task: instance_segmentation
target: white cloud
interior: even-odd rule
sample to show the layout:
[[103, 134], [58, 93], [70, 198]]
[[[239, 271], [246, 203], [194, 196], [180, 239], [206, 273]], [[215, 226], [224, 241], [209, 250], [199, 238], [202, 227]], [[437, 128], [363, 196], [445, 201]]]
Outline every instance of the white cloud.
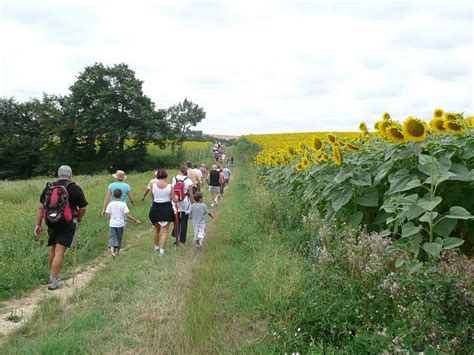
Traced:
[[451, 2], [420, 3], [368, 2], [251, 2], [231, 2], [91, 1], [10, 1], [0, 0], [0, 30], [4, 35], [1, 40], [0, 95], [24, 100], [43, 93], [67, 94], [77, 75], [86, 66], [100, 61], [106, 65], [125, 62], [135, 71], [138, 78], [144, 81], [144, 92], [160, 107], [166, 107], [188, 98], [206, 109], [207, 117], [197, 128], [211, 133], [234, 134], [269, 132], [355, 130], [360, 119], [372, 124], [385, 111], [402, 120], [409, 115], [428, 118], [434, 108], [441, 107], [447, 110], [473, 112], [473, 7], [469, 3]]

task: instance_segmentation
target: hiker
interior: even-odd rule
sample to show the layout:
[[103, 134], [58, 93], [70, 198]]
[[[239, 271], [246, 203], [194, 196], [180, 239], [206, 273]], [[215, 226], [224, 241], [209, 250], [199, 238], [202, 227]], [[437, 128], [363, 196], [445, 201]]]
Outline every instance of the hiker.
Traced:
[[172, 202], [175, 198], [172, 189], [171, 185], [167, 183], [168, 173], [163, 169], [159, 169], [156, 174], [158, 181], [152, 185], [151, 191], [153, 199], [153, 203], [149, 212], [149, 218], [154, 227], [154, 250], [161, 257], [165, 256], [165, 248], [167, 243], [169, 223], [174, 221], [174, 212]]
[[225, 176], [223, 172], [223, 169], [219, 169], [219, 177], [220, 193], [219, 198], [222, 198], [224, 194], [225, 182]]
[[152, 191], [151, 190], [153, 185], [154, 184], [158, 182], [158, 178], [157, 180], [156, 175], [158, 170], [156, 170], [155, 173], [155, 178], [151, 179], [148, 184], [146, 189], [142, 198], [142, 201], [143, 203], [148, 193]]
[[43, 218], [48, 228], [48, 256], [50, 267], [50, 276], [48, 286], [48, 290], [54, 290], [61, 287], [60, 278], [60, 274], [62, 267], [66, 248], [71, 248], [75, 242], [77, 228], [77, 224], [81, 222], [86, 210], [88, 203], [81, 188], [72, 181], [72, 169], [66, 165], [61, 165], [58, 170], [58, 180], [52, 183], [47, 183], [41, 194], [37, 215], [34, 233], [38, 239], [43, 232], [42, 223]]
[[202, 181], [201, 192], [204, 188], [204, 185], [207, 180], [209, 172], [208, 171], [205, 164], [203, 163], [202, 163], [200, 168], [198, 169], [200, 170], [202, 175], [202, 178], [201, 183]]
[[218, 198], [220, 191], [220, 184], [219, 180], [220, 174], [219, 170], [217, 170], [217, 165], [213, 164], [212, 167], [211, 171], [209, 173], [208, 184], [211, 197], [211, 202], [212, 200], [211, 207], [212, 207], [218, 204]]
[[115, 174], [111, 176], [118, 180], [108, 185], [106, 196], [103, 203], [103, 208], [101, 214], [104, 215], [107, 205], [111, 199], [114, 189], [118, 188], [122, 190], [122, 194], [121, 201], [126, 202], [128, 196], [131, 204], [135, 206], [135, 198], [132, 193], [130, 185], [124, 182], [127, 178], [124, 171], [118, 169]]
[[219, 162], [218, 161], [220, 155], [216, 149], [213, 153], [213, 157], [214, 155], [215, 162]]
[[225, 184], [227, 185], [229, 184], [231, 172], [229, 168], [227, 167], [226, 166], [223, 170], [223, 172], [225, 180]]
[[193, 193], [194, 193], [198, 192], [199, 186], [199, 178], [196, 172], [193, 168], [192, 163], [189, 161], [185, 163], [185, 165], [187, 168], [187, 176], [192, 182], [192, 187]]
[[194, 165], [193, 172], [196, 174], [197, 178], [197, 190], [195, 191], [193, 189], [193, 192], [202, 192], [201, 191], [203, 183], [202, 178], [203, 180], [203, 175], [201, 170], [199, 169], [197, 165]]
[[195, 203], [191, 206], [190, 217], [192, 219], [194, 228], [194, 239], [196, 242], [196, 247], [200, 252], [203, 246], [203, 242], [206, 235], [206, 220], [205, 218], [207, 214], [212, 218], [214, 218], [210, 212], [206, 204], [201, 201], [203, 197], [201, 193], [196, 193], [194, 196]]
[[178, 218], [178, 223], [175, 223], [173, 231], [173, 236], [178, 236], [177, 239], [176, 244], [179, 245], [179, 243], [186, 243], [187, 230], [189, 215], [191, 209], [191, 205], [194, 201], [194, 195], [192, 187], [193, 185], [191, 180], [188, 176], [189, 170], [187, 166], [182, 166], [179, 171], [178, 175], [173, 178], [172, 183], [173, 190], [176, 197], [176, 188], [178, 184], [182, 185], [182, 191], [183, 195], [181, 197], [175, 198], [175, 206], [177, 210]]
[[136, 224], [141, 224], [141, 222], [130, 214], [126, 202], [121, 201], [122, 193], [122, 189], [116, 188], [113, 193], [114, 200], [109, 203], [105, 211], [105, 215], [110, 218], [109, 227], [109, 240], [108, 245], [110, 252], [111, 257], [114, 258], [119, 255], [120, 249], [121, 249], [123, 233], [125, 225], [125, 219], [130, 220]]

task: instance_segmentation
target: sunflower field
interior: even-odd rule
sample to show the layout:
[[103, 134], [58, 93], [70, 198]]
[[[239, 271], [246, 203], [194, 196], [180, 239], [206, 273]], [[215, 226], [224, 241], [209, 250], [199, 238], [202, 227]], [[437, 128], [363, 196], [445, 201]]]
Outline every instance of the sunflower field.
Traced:
[[263, 148], [255, 158], [260, 182], [287, 195], [293, 203], [302, 204], [305, 214], [319, 214], [327, 221], [355, 226], [362, 225], [370, 232], [376, 232], [383, 236], [390, 236], [393, 242], [389, 247], [405, 255], [397, 261], [397, 266], [407, 264], [411, 271], [419, 269], [425, 259], [438, 259], [442, 251], [460, 247], [466, 254], [472, 254], [474, 241], [474, 117], [465, 117], [459, 113], [451, 113], [436, 109], [430, 123], [410, 116], [401, 123], [394, 120], [386, 112], [375, 125], [375, 130], [370, 131], [365, 123], [360, 123], [358, 133], [300, 133], [281, 135], [248, 135], [248, 139], [258, 144]]

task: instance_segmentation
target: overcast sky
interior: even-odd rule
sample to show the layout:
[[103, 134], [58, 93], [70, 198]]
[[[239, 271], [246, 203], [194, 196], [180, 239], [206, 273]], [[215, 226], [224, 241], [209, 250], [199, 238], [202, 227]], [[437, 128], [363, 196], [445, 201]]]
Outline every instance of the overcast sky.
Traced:
[[207, 133], [234, 134], [312, 131], [355, 131], [360, 120], [372, 125], [386, 111], [400, 121], [411, 115], [430, 120], [434, 108], [473, 114], [474, 8], [471, 2], [449, 1], [439, 2], [394, 2], [372, 1], [350, 2], [320, 1], [315, 2], [279, 1], [192, 2], [186, 1], [134, 1], [0, 0], [0, 97], [15, 97], [20, 102], [46, 93], [66, 95], [79, 73], [87, 66], [99, 61], [108, 66], [123, 62], [129, 65], [144, 82], [144, 92], [162, 109], [182, 101], [186, 97], [206, 109], [207, 118], [196, 127]]

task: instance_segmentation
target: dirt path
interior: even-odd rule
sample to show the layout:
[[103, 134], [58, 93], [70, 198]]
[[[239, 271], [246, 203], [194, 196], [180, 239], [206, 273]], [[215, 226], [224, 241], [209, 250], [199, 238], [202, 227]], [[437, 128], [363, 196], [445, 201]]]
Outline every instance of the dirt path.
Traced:
[[[79, 269], [75, 277], [68, 279], [62, 281], [62, 288], [52, 291], [48, 290], [45, 284], [24, 297], [16, 299], [0, 302], [0, 344], [8, 335], [31, 319], [35, 312], [39, 307], [39, 303], [45, 299], [54, 297], [59, 298], [62, 303], [66, 303], [69, 298], [73, 295], [75, 291], [84, 287], [91, 281], [96, 273], [108, 265], [108, 257], [100, 256], [90, 263], [90, 265]], [[141, 236], [151, 232], [147, 231], [135, 235], [135, 237], [131, 238], [128, 246], [122, 249], [121, 253], [126, 254], [129, 249], [134, 246], [134, 241]]]

